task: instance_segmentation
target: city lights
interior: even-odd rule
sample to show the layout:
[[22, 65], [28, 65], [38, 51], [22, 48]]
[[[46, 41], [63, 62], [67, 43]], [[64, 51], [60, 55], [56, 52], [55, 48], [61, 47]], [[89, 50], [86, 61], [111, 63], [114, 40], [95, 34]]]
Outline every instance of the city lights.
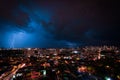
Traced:
[[[68, 79], [73, 78], [73, 80], [79, 80], [79, 79], [83, 80], [88, 79], [95, 80], [99, 79], [100, 80], [118, 80], [119, 78], [119, 61], [118, 63], [120, 53], [114, 53], [116, 50], [120, 51], [120, 50], [118, 47], [112, 46], [105, 46], [107, 47], [101, 46], [103, 47], [97, 46], [85, 46], [87, 47], [79, 48], [60, 48], [62, 49], [50, 48], [46, 49], [42, 48], [31, 48], [13, 49], [6, 49], [8, 50], [2, 49], [0, 51], [0, 59], [1, 57], [0, 63], [9, 63], [10, 66], [2, 65], [0, 65], [4, 67], [1, 68], [0, 66], [0, 71], [4, 71], [4, 69], [8, 68], [8, 71], [7, 73], [5, 72], [1, 74], [0, 79], [7, 79], [9, 80], [11, 77], [20, 80], [17, 78], [24, 79], [36, 79], [43, 78], [41, 79], [47, 78], [51, 78], [49, 79], [55, 80], [56, 77], [64, 79], [62, 78], [64, 78], [69, 75], [72, 75], [69, 77], [67, 77]], [[100, 59], [98, 58], [99, 54], [104, 54]], [[71, 53], [75, 51], [79, 51], [80, 54], [73, 53]], [[62, 77], [58, 75], [62, 75], [64, 77]], [[110, 76], [105, 76], [105, 75], [109, 75]], [[109, 53], [109, 55], [107, 54], [105, 53]], [[10, 68], [12, 69], [9, 70], [9, 67]], [[101, 51], [98, 50], [102, 49], [101, 50]], [[114, 52], [110, 52], [113, 51], [115, 51]], [[22, 34], [24, 33], [19, 33]], [[113, 72], [116, 71], [115, 73]], [[21, 75], [16, 75], [19, 74]], [[55, 76], [52, 76], [53, 75]]]
[[113, 80], [109, 77], [105, 77], [105, 80]]

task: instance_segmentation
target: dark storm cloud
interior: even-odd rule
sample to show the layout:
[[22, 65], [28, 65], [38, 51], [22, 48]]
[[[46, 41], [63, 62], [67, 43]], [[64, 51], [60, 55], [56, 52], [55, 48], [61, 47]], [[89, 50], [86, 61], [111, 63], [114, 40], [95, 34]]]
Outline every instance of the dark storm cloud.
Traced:
[[[120, 38], [119, 33], [120, 35], [119, 28], [119, 12], [118, 3], [114, 1], [96, 0], [91, 1], [87, 0], [73, 1], [62, 0], [58, 1], [50, 1], [32, 0], [6, 0], [1, 0], [0, 3], [0, 20], [1, 20], [0, 24], [1, 30], [0, 34], [4, 34], [5, 32], [12, 31], [18, 31], [22, 30], [35, 35], [31, 36], [34, 38], [37, 37], [37, 40], [33, 40], [33, 42], [29, 44], [36, 44], [33, 46], [42, 47], [49, 47], [54, 46], [52, 47], [58, 46], [69, 45], [73, 44], [74, 45], [78, 44], [82, 44], [82, 42], [97, 41], [102, 40], [115, 41], [119, 41]], [[41, 43], [39, 40], [42, 38], [42, 39]], [[5, 36], [0, 35], [2, 38]], [[41, 44], [42, 42], [42, 46], [38, 46]]]
[[[89, 1], [85, 2], [79, 1], [81, 2], [68, 2], [70, 3], [64, 2], [60, 4], [62, 5], [58, 5], [54, 10], [55, 12], [54, 19], [53, 23], [54, 22], [56, 26], [55, 25], [56, 34], [56, 38], [61, 39], [65, 39], [74, 41], [78, 40], [79, 41], [82, 39], [94, 39], [108, 40], [106, 39], [111, 40], [114, 38], [116, 38], [117, 41], [120, 38], [114, 35], [119, 34], [119, 30], [118, 32], [119, 26], [118, 18], [119, 16], [119, 11], [117, 2], [111, 1], [112, 2], [98, 1], [91, 2]], [[89, 33], [91, 34], [88, 34]]]

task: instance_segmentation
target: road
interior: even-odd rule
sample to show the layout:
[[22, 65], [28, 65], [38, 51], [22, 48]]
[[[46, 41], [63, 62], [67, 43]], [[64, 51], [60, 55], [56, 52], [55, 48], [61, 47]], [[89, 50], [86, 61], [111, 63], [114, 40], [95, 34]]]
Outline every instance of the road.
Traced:
[[12, 70], [8, 72], [4, 73], [0, 76], [0, 80], [9, 80], [13, 78], [14, 78], [14, 76], [19, 69], [24, 67], [26, 65], [23, 63], [21, 64], [17, 65], [19, 66], [14, 66]]

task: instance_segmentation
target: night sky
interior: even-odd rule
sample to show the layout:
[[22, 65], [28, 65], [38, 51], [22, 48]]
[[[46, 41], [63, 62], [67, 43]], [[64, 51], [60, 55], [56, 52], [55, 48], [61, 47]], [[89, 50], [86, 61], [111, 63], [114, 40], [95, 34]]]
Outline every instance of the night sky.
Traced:
[[120, 7], [118, 2], [115, 2], [118, 0], [53, 0], [4, 0], [0, 0], [0, 47], [3, 48], [25, 48], [29, 47], [34, 48], [36, 47], [41, 48], [48, 48], [53, 47], [51, 48], [69, 47], [73, 47], [86, 45], [105, 44], [119, 43], [120, 39], [120, 11], [119, 7]]

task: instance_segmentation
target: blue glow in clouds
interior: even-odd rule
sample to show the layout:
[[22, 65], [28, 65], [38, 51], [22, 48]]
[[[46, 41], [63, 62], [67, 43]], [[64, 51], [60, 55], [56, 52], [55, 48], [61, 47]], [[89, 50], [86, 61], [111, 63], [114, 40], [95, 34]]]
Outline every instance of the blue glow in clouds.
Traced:
[[19, 32], [12, 31], [14, 32], [10, 32], [12, 33], [8, 35], [10, 40], [9, 41], [9, 47], [12, 48], [21, 48], [24, 44], [25, 46], [27, 41], [26, 40], [30, 38], [30, 35], [23, 31]]
[[[13, 33], [12, 38], [10, 44], [11, 42], [10, 48], [19, 47], [21, 46], [25, 39], [25, 37], [26, 37], [24, 32], [15, 32], [17, 33]], [[16, 45], [17, 45], [17, 46], [16, 47]]]
[[[3, 36], [5, 36], [4, 39], [4, 47], [7, 48], [28, 48], [28, 47], [32, 48], [39, 47], [43, 48], [44, 47], [48, 47], [46, 46], [50, 44], [49, 43], [53, 40], [49, 40], [52, 38], [48, 37], [50, 34], [48, 34], [40, 24], [37, 24], [34, 20], [28, 23], [30, 24], [28, 24], [29, 26], [24, 29], [15, 28], [15, 27], [8, 31], [5, 32], [7, 33]], [[46, 36], [47, 34], [47, 38]]]
[[[55, 13], [46, 9], [42, 8], [40, 8], [40, 9], [36, 7], [30, 8], [29, 8], [26, 6], [20, 5], [20, 7], [16, 10], [15, 11], [14, 13], [13, 11], [13, 15], [15, 19], [15, 22], [13, 18], [13, 22], [11, 22], [7, 24], [3, 25], [5, 26], [9, 26], [4, 29], [5, 35], [0, 35], [4, 39], [0, 42], [3, 42], [3, 47], [6, 48], [37, 48], [35, 47], [40, 48], [46, 48], [55, 47], [53, 48], [62, 47], [67, 47], [72, 48], [70, 47], [75, 47], [77, 46], [76, 43], [62, 40], [55, 40], [57, 39], [53, 36], [55, 35], [54, 32], [56, 30], [54, 26], [55, 26], [54, 24], [50, 24], [53, 16], [54, 14]], [[52, 32], [53, 30], [53, 34]]]

